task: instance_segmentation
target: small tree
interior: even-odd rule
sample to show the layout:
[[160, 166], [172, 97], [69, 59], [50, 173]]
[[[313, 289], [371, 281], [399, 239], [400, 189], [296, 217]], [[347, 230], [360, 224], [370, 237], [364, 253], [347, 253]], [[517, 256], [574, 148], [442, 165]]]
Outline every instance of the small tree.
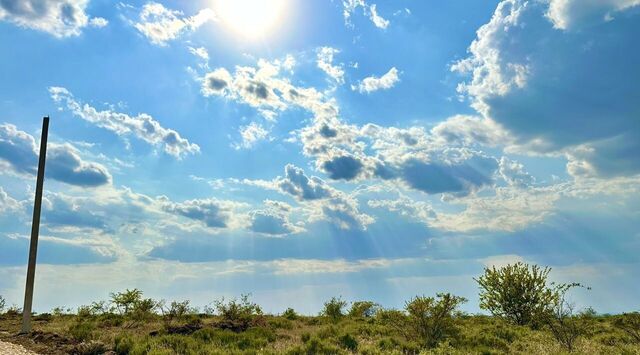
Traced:
[[110, 295], [112, 303], [117, 311], [122, 315], [130, 314], [134, 309], [134, 308], [142, 299], [143, 291], [136, 289], [131, 290], [127, 289], [125, 291], [117, 293], [111, 293]]
[[376, 312], [380, 310], [380, 306], [376, 303], [369, 301], [357, 301], [353, 302], [348, 314], [351, 318], [369, 318], [375, 316]]
[[574, 286], [579, 286], [579, 284], [559, 284], [551, 283], [547, 287], [547, 278], [551, 269], [547, 267], [541, 268], [536, 265], [530, 265], [519, 262], [512, 265], [508, 265], [498, 269], [494, 268], [485, 268], [484, 274], [475, 280], [481, 288], [480, 297], [480, 308], [490, 311], [494, 316], [498, 316], [518, 325], [529, 325], [535, 327], [539, 326], [550, 309], [559, 302], [561, 295], [567, 289]]
[[452, 295], [448, 293], [439, 293], [436, 298], [430, 297], [418, 296], [406, 303], [405, 309], [408, 314], [408, 325], [421, 343], [428, 347], [436, 347], [438, 343], [447, 338], [455, 336], [458, 331], [455, 322], [456, 311], [459, 306], [467, 301], [465, 298]]
[[4, 312], [4, 309], [6, 305], [6, 301], [0, 294], [0, 314]]
[[555, 339], [570, 352], [573, 351], [575, 342], [579, 336], [584, 333], [584, 327], [574, 314], [574, 306], [565, 300], [564, 293], [562, 295], [548, 312], [545, 321]]
[[321, 315], [325, 316], [329, 318], [334, 321], [338, 320], [344, 316], [344, 311], [343, 311], [347, 304], [341, 297], [335, 298], [337, 297], [332, 297], [331, 299], [324, 303], [324, 307]]

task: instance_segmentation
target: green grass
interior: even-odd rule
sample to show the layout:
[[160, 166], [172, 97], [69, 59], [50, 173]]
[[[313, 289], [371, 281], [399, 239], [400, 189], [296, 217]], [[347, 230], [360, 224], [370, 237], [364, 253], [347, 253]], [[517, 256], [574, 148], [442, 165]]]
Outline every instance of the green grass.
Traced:
[[[444, 339], [436, 347], [428, 348], [418, 339], [387, 323], [383, 317], [355, 317], [345, 316], [338, 319], [320, 316], [312, 317], [298, 315], [291, 317], [290, 312], [284, 316], [260, 315], [263, 320], [243, 331], [235, 331], [220, 328], [221, 320], [220, 316], [204, 315], [191, 315], [169, 321], [161, 315], [149, 314], [144, 322], [126, 316], [108, 313], [95, 315], [47, 315], [35, 318], [34, 330], [43, 338], [42, 334], [58, 334], [58, 340], [47, 344], [47, 340], [41, 341], [52, 351], [97, 354], [111, 349], [118, 354], [346, 354], [354, 353], [369, 354], [565, 354], [570, 353], [561, 346], [546, 328], [535, 330], [525, 326], [516, 326], [494, 317], [475, 315], [459, 315], [454, 318], [456, 333]], [[588, 354], [640, 354], [640, 343], [626, 332], [615, 325], [616, 321], [620, 316], [592, 316], [580, 319], [584, 332], [578, 339], [573, 353]], [[17, 332], [20, 320], [19, 315], [1, 315], [0, 320], [0, 329], [12, 333]], [[187, 334], [170, 334], [171, 329], [186, 330]]]

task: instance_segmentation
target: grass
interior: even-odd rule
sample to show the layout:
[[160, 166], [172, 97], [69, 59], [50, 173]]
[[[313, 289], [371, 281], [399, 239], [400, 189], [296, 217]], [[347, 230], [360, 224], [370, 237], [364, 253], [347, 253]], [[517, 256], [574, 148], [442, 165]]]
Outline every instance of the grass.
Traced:
[[[100, 354], [110, 350], [120, 354], [347, 354], [355, 353], [366, 354], [568, 354], [569, 352], [556, 341], [549, 330], [545, 328], [535, 330], [525, 326], [512, 325], [499, 318], [480, 315], [456, 315], [453, 319], [457, 332], [443, 339], [436, 346], [428, 348], [421, 342], [380, 316], [304, 316], [289, 311], [281, 316], [254, 314], [251, 326], [243, 330], [222, 329], [226, 319], [218, 315], [190, 314], [177, 317], [148, 313], [141, 321], [138, 315], [121, 315], [108, 312], [100, 314], [45, 314], [34, 317], [34, 332], [27, 337], [13, 336], [19, 329], [21, 315], [9, 313], [0, 316], [0, 339], [20, 343], [45, 354]], [[592, 315], [579, 318], [584, 331], [578, 339], [572, 353], [589, 354], [640, 354], [640, 342], [618, 325], [622, 315]]]

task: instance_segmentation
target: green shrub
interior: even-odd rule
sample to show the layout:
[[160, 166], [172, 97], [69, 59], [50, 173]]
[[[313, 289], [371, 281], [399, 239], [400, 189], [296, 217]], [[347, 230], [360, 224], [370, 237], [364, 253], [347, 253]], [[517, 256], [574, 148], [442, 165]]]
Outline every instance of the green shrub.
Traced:
[[536, 265], [530, 265], [519, 262], [499, 268], [485, 268], [484, 274], [475, 280], [481, 288], [480, 297], [480, 308], [487, 310], [492, 314], [506, 319], [511, 322], [518, 325], [529, 325], [535, 328], [542, 324], [548, 312], [558, 301], [563, 291], [579, 284], [557, 284], [551, 283], [547, 286], [547, 278], [551, 269], [547, 267], [541, 268]]
[[376, 303], [369, 301], [357, 301], [353, 302], [348, 314], [351, 318], [369, 318], [375, 316], [376, 312], [380, 309], [380, 305]]
[[329, 318], [334, 321], [341, 319], [344, 315], [343, 311], [347, 304], [341, 297], [335, 298], [337, 297], [332, 297], [331, 299], [324, 303], [324, 307], [321, 313], [321, 315]]
[[410, 301], [406, 303], [405, 309], [408, 313], [407, 324], [413, 333], [417, 336], [417, 340], [427, 347], [435, 347], [440, 342], [445, 339], [456, 336], [459, 333], [455, 323], [456, 310], [462, 303], [467, 302], [465, 298], [452, 295], [448, 293], [438, 293], [436, 298], [423, 296], [414, 298]]
[[307, 332], [301, 334], [301, 341], [304, 343], [308, 342], [311, 338], [311, 334]]
[[111, 293], [110, 295], [112, 304], [114, 305], [115, 310], [121, 314], [130, 314], [133, 310], [137, 303], [141, 302], [143, 291], [136, 289], [131, 290], [127, 289], [125, 291], [117, 293]]
[[68, 331], [71, 336], [76, 340], [83, 342], [83, 341], [87, 341], [92, 339], [94, 335], [94, 330], [96, 329], [95, 325], [91, 322], [82, 321], [78, 321], [69, 326]]
[[357, 350], [358, 346], [358, 343], [356, 339], [351, 334], [347, 333], [339, 337], [338, 339], [340, 346], [348, 350], [353, 351]]
[[626, 313], [619, 316], [615, 318], [614, 322], [614, 326], [622, 330], [633, 339], [636, 343], [640, 343], [640, 313], [636, 312], [631, 313]]
[[287, 308], [282, 314], [283, 317], [289, 320], [294, 320], [298, 319], [299, 316], [298, 315], [293, 308]]
[[303, 345], [295, 348], [287, 352], [292, 355], [301, 355], [306, 354], [310, 355], [321, 354], [333, 355], [341, 353], [340, 349], [319, 339], [315, 337], [312, 337]]
[[114, 349], [117, 355], [126, 355], [130, 353], [133, 349], [135, 344], [134, 340], [128, 335], [121, 334], [121, 335], [116, 336], [115, 340], [113, 341], [115, 342]]
[[265, 322], [262, 315], [262, 311], [259, 305], [249, 301], [249, 295], [242, 295], [240, 300], [232, 299], [225, 303], [224, 297], [220, 300], [214, 301], [215, 308], [221, 319], [218, 323], [218, 327], [225, 329], [229, 329], [236, 332], [245, 330], [252, 326], [260, 325]]

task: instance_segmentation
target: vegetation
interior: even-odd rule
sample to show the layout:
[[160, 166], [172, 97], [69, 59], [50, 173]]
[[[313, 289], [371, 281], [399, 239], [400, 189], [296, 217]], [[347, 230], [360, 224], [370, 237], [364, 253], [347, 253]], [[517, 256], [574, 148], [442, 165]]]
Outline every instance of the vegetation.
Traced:
[[15, 307], [0, 314], [0, 340], [20, 343], [41, 353], [54, 354], [273, 354], [555, 354], [571, 353], [592, 354], [640, 354], [640, 313], [628, 313], [620, 315], [599, 315], [591, 309], [575, 313], [575, 307], [568, 301], [567, 292], [578, 284], [555, 285], [546, 282], [550, 270], [524, 264], [516, 264], [500, 268], [487, 269], [478, 279], [482, 307], [491, 312], [493, 316], [464, 314], [458, 308], [468, 300], [448, 293], [432, 296], [417, 296], [407, 301], [403, 309], [386, 309], [371, 301], [348, 302], [339, 297], [329, 299], [318, 316], [305, 316], [288, 307], [280, 316], [264, 314], [260, 306], [252, 302], [249, 295], [243, 295], [239, 299], [215, 300], [201, 312], [187, 301], [158, 301], [142, 297], [144, 292], [134, 289], [111, 294], [110, 300], [79, 307], [75, 312], [63, 307], [34, 317], [34, 331], [28, 337], [14, 336], [20, 328], [20, 314]]

